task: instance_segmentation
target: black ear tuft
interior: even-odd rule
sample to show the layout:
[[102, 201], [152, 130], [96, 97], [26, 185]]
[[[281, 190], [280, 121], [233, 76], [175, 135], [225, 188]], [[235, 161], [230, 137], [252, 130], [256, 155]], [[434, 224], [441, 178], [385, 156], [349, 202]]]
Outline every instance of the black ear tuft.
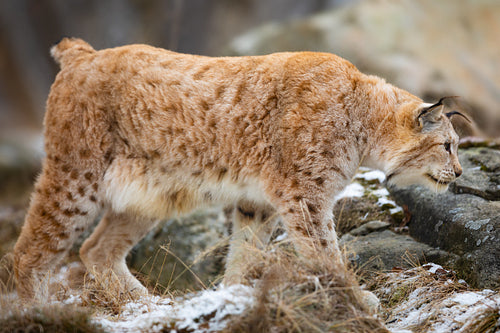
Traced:
[[444, 114], [448, 117], [446, 118], [450, 118], [454, 115], [458, 115], [462, 117], [468, 121], [470, 123], [472, 123], [472, 121], [466, 116], [458, 111], [452, 111]]
[[446, 99], [460, 97], [458, 96], [446, 96], [441, 98], [440, 98], [438, 102], [422, 110], [421, 111], [417, 119], [419, 119], [423, 116], [427, 114], [429, 112], [436, 109], [438, 107], [443, 105], [443, 101]]

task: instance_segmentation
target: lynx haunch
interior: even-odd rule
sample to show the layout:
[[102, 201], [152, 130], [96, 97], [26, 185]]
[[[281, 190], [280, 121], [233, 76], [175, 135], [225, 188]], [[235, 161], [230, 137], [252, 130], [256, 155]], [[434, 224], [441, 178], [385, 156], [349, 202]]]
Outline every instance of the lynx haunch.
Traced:
[[182, 54], [144, 45], [133, 45], [97, 51], [81, 39], [64, 39], [51, 50], [61, 67], [48, 97], [45, 119], [45, 157], [42, 172], [36, 184], [24, 226], [14, 250], [16, 280], [19, 294], [25, 297], [33, 296], [38, 281], [63, 258], [76, 239], [103, 212], [104, 216], [80, 250], [81, 258], [88, 269], [99, 271], [110, 270], [120, 278], [125, 288], [142, 293], [147, 291], [130, 273], [125, 262], [126, 253], [161, 219], [208, 205], [227, 203], [237, 205], [225, 279], [226, 283], [239, 283], [244, 241], [266, 243], [274, 224], [262, 221], [274, 214], [280, 216], [291, 239], [302, 239], [296, 249], [306, 257], [314, 247], [340, 261], [332, 212], [334, 196], [347, 185], [360, 165], [381, 169], [387, 174], [388, 182], [401, 185], [419, 182], [442, 191], [462, 173], [457, 157], [458, 138], [440, 102], [431, 105], [377, 77], [364, 75], [349, 62], [333, 54], [309, 52], [279, 53], [263, 56], [215, 58]]

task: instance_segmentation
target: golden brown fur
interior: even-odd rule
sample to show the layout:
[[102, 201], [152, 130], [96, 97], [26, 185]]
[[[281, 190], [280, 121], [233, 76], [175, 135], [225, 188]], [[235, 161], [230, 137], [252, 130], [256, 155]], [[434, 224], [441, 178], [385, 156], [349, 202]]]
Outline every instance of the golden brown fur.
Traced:
[[[226, 283], [237, 283], [241, 243], [256, 237], [258, 243], [267, 241], [273, 225], [254, 222], [265, 220], [276, 212], [281, 216], [291, 237], [306, 239], [312, 247], [321, 249], [340, 259], [332, 214], [333, 198], [350, 180], [360, 165], [378, 168], [386, 172], [393, 183], [418, 182], [442, 189], [461, 172], [457, 157], [457, 137], [448, 119], [436, 108], [420, 115], [429, 105], [407, 92], [385, 83], [382, 79], [362, 74], [350, 63], [332, 54], [307, 52], [274, 54], [254, 57], [215, 58], [180, 54], [144, 45], [133, 45], [97, 51], [80, 39], [65, 39], [51, 50], [61, 67], [49, 95], [45, 120], [45, 158], [22, 233], [15, 247], [15, 269], [19, 293], [24, 296], [32, 296], [36, 283], [69, 249], [78, 235], [103, 211], [107, 211], [103, 219], [79, 252], [88, 269], [112, 269], [122, 280], [126, 288], [145, 291], [125, 266], [125, 255], [155, 224], [156, 219], [184, 213], [201, 206], [222, 203], [240, 202], [234, 237], [228, 261]], [[307, 256], [309, 247], [302, 245], [298, 250]], [[251, 236], [245, 233], [244, 228], [253, 230]]]

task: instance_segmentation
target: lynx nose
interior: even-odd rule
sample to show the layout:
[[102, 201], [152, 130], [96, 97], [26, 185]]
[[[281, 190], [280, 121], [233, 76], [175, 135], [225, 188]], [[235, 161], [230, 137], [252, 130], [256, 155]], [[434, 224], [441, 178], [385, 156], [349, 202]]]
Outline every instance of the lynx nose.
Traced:
[[457, 178], [461, 176], [463, 171], [461, 167], [457, 168], [456, 168], [454, 172], [455, 172], [455, 175]]

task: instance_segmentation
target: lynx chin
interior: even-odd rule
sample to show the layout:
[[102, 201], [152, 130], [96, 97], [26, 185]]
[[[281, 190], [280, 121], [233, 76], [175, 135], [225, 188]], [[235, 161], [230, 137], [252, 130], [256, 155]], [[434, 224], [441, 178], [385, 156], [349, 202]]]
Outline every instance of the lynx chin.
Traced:
[[333, 54], [309, 52], [279, 53], [262, 56], [216, 58], [181, 54], [145, 45], [132, 45], [97, 51], [81, 39], [63, 39], [51, 52], [61, 68], [48, 96], [45, 119], [45, 157], [21, 234], [14, 249], [14, 263], [18, 292], [23, 297], [32, 297], [44, 276], [64, 257], [76, 239], [103, 212], [102, 220], [80, 249], [80, 256], [87, 268], [98, 272], [113, 271], [126, 289], [140, 294], [148, 291], [127, 269], [125, 258], [130, 249], [155, 226], [158, 220], [208, 205], [233, 203], [235, 219], [224, 281], [228, 284], [240, 282], [245, 243], [266, 244], [278, 215], [301, 256], [307, 256], [321, 250], [335, 260], [341, 260], [332, 213], [333, 199], [350, 181], [360, 165], [385, 171], [389, 183], [400, 185], [419, 183], [442, 191], [463, 172], [457, 157], [458, 138], [448, 118], [457, 113], [443, 113], [443, 103], [429, 104], [377, 77], [362, 74], [351, 63]]

